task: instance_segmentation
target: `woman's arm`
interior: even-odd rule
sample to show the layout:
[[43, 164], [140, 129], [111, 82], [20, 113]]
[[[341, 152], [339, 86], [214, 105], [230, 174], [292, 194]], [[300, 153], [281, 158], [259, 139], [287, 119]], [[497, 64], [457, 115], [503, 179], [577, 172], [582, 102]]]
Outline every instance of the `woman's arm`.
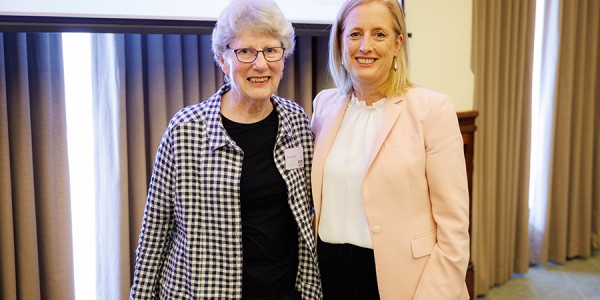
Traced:
[[158, 149], [154, 164], [153, 171], [149, 187], [138, 247], [136, 251], [136, 261], [133, 284], [130, 293], [130, 299], [158, 299], [160, 288], [159, 283], [169, 247], [172, 239], [173, 223], [174, 176], [174, 169], [173, 154], [168, 129], [162, 139]]
[[455, 109], [449, 98], [446, 96], [438, 101], [434, 101], [427, 116], [424, 128], [426, 159], [426, 174], [429, 191], [433, 217], [437, 225], [437, 243], [432, 251], [416, 292], [415, 299], [459, 299], [464, 298], [465, 276], [469, 258], [469, 199], [467, 178], [462, 136], [459, 127]]

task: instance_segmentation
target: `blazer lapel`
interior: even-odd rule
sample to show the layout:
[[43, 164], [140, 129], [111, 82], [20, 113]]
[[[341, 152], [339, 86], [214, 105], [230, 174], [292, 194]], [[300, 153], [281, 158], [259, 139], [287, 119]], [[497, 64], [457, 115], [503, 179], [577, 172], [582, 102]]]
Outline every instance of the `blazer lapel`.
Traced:
[[[321, 126], [316, 132], [315, 148], [311, 173], [312, 191], [313, 199], [317, 215], [320, 211], [321, 201], [321, 193], [323, 181], [323, 175], [324, 165], [342, 121], [350, 97], [335, 97], [328, 101], [326, 105], [321, 108], [325, 110], [320, 117], [319, 123]], [[315, 225], [315, 229], [318, 228], [318, 214]]]
[[323, 115], [322, 126], [318, 134], [315, 149], [315, 154], [312, 162], [318, 167], [322, 166], [331, 148], [341, 124], [349, 99], [350, 98], [342, 98], [337, 101], [327, 104], [329, 107], [326, 113]]
[[379, 152], [384, 142], [396, 121], [399, 117], [402, 110], [401, 105], [403, 100], [403, 96], [395, 98], [392, 98], [386, 101], [384, 112], [384, 118], [381, 125], [381, 128], [379, 129], [374, 141], [372, 150], [368, 160], [368, 169]]

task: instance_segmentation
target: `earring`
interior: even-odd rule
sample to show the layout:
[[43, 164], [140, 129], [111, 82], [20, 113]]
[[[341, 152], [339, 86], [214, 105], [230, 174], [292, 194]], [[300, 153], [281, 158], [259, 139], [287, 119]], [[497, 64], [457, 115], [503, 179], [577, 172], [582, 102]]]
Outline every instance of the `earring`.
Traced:
[[394, 56], [393, 61], [393, 67], [394, 71], [397, 71], [398, 66], [397, 65], [397, 61], [396, 56]]
[[228, 74], [224, 74], [224, 75], [223, 79], [225, 84], [228, 84], [229, 83], [229, 79], [227, 75]]

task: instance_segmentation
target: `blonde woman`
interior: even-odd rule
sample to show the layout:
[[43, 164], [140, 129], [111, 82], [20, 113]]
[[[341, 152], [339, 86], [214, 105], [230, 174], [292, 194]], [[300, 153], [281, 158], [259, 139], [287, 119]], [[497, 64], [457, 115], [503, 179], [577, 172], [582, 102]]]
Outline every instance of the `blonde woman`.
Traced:
[[322, 91], [315, 97], [312, 129], [315, 135], [315, 151], [312, 174], [312, 186], [315, 209], [315, 226], [324, 299], [390, 299], [468, 299], [465, 277], [469, 256], [469, 203], [463, 143], [455, 110], [448, 96], [412, 84], [408, 78], [408, 50], [404, 15], [397, 0], [349, 0], [344, 2], [332, 27], [330, 39], [329, 68], [337, 88]]

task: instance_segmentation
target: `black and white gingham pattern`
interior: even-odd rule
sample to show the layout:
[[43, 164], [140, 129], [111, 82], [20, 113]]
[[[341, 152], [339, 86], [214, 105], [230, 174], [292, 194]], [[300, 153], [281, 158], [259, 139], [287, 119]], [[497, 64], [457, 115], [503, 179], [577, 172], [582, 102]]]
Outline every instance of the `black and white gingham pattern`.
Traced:
[[[220, 98], [231, 88], [226, 84], [214, 95], [204, 102], [185, 108], [176, 114], [170, 122], [157, 151], [139, 240], [133, 284], [129, 299], [241, 299], [242, 275], [242, 246], [239, 189], [243, 152], [227, 134], [222, 125], [220, 114]], [[302, 293], [302, 299], [321, 299], [322, 295], [310, 218], [310, 171], [313, 152], [313, 138], [306, 115], [300, 106], [292, 101], [274, 96], [272, 100], [279, 116], [279, 127], [274, 153], [275, 162], [288, 188], [288, 201], [299, 228], [299, 263], [296, 287]], [[305, 167], [286, 171], [284, 150], [299, 146], [303, 147]]]

